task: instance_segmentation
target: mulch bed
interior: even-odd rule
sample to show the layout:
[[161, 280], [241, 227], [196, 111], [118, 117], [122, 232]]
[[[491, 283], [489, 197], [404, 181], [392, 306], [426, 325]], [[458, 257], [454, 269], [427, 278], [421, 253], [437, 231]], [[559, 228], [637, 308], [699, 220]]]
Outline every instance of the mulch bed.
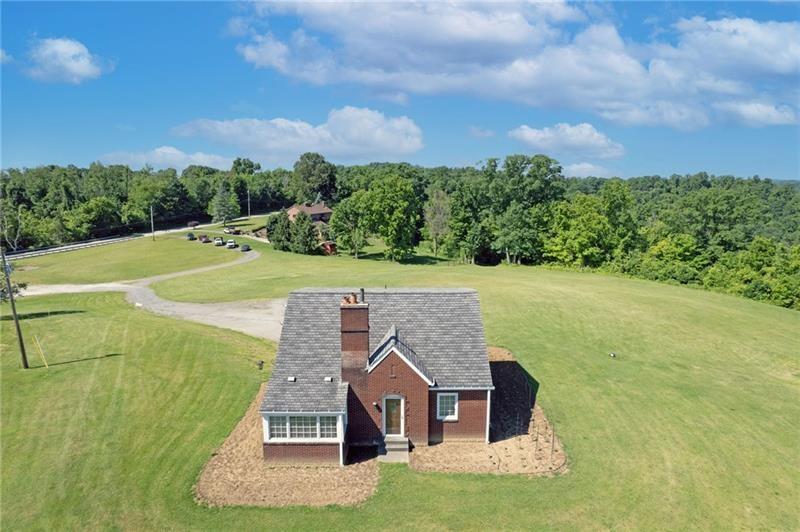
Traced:
[[535, 402], [537, 385], [515, 360], [512, 353], [502, 348], [489, 347], [489, 356], [492, 375], [496, 388], [492, 398], [492, 412], [491, 443], [475, 442], [446, 442], [428, 447], [417, 447], [411, 454], [410, 466], [415, 470], [460, 473], [523, 474], [545, 476], [561, 475], [567, 471], [567, 461], [563, 446], [541, 408]]
[[302, 505], [308, 506], [343, 505], [356, 505], [363, 502], [373, 494], [378, 484], [378, 466], [374, 458], [343, 467], [335, 466], [270, 466], [264, 461], [262, 451], [262, 428], [258, 408], [265, 388], [263, 384], [261, 389], [243, 418], [206, 465], [195, 487], [195, 496], [198, 501], [213, 506], [243, 505], [260, 506], [279, 506]]

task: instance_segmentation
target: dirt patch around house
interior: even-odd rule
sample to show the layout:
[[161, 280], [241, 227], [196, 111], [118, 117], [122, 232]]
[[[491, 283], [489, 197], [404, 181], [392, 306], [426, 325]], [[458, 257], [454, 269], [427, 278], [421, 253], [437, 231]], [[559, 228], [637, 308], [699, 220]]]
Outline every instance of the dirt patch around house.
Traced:
[[378, 483], [378, 466], [374, 458], [343, 467], [335, 466], [270, 466], [264, 461], [262, 451], [262, 429], [258, 408], [265, 389], [264, 384], [243, 418], [204, 468], [194, 489], [196, 498], [199, 502], [213, 506], [245, 505], [256, 506], [279, 506], [302, 505], [308, 506], [343, 505], [356, 505], [362, 503], [374, 493]]
[[418, 447], [410, 454], [410, 466], [415, 470], [437, 472], [466, 473], [519, 474], [543, 476], [553, 476], [568, 472], [566, 455], [553, 427], [536, 401], [538, 383], [515, 360], [511, 352], [503, 348], [489, 347], [489, 357], [491, 370], [496, 389], [492, 396], [491, 415], [490, 444], [479, 442], [446, 442], [428, 447]]

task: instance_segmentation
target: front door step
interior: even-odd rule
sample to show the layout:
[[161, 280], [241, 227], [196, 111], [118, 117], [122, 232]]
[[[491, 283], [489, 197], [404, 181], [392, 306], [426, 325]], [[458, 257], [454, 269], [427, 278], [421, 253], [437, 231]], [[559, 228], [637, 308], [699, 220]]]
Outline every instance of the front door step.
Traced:
[[409, 442], [408, 438], [399, 436], [387, 435], [384, 439], [383, 443], [379, 446], [378, 460], [382, 462], [409, 463]]

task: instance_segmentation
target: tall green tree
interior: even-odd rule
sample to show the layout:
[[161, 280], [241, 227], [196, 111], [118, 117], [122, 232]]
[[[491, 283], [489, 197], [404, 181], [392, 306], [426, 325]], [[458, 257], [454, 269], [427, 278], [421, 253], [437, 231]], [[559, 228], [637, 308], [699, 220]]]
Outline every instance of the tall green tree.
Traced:
[[211, 215], [214, 222], [222, 222], [224, 226], [228, 221], [240, 215], [240, 208], [237, 196], [231, 189], [226, 181], [220, 181], [217, 191], [208, 206], [208, 213]]
[[349, 197], [341, 201], [336, 207], [330, 221], [330, 230], [335, 237], [339, 248], [347, 250], [357, 259], [359, 255], [359, 251], [366, 245], [370, 230], [371, 216], [370, 210], [371, 206], [371, 199], [369, 191], [357, 190]]
[[372, 183], [370, 190], [372, 221], [371, 225], [383, 240], [386, 246], [385, 255], [390, 261], [402, 260], [410, 256], [414, 248], [416, 228], [419, 217], [419, 205], [412, 181], [396, 175], [391, 175]]
[[255, 163], [247, 158], [243, 158], [237, 157], [233, 162], [231, 170], [231, 173], [235, 175], [251, 175], [260, 170], [261, 166], [259, 163]]
[[425, 227], [432, 244], [434, 256], [438, 256], [439, 246], [447, 235], [449, 230], [450, 216], [450, 199], [446, 192], [440, 189], [435, 189], [429, 194], [429, 198], [424, 207], [424, 211]]
[[267, 223], [268, 231], [268, 237], [274, 248], [280, 251], [288, 251], [290, 248], [292, 236], [291, 232], [292, 228], [292, 224], [285, 210], [275, 213]]
[[535, 248], [538, 238], [531, 213], [520, 204], [513, 201], [503, 214], [496, 218], [494, 230], [492, 247], [497, 251], [503, 254], [508, 264], [514, 263], [518, 264], [523, 260], [531, 259], [535, 254]]
[[639, 229], [635, 214], [635, 205], [633, 196], [628, 185], [618, 177], [605, 182], [600, 189], [599, 194], [602, 200], [606, 215], [612, 230], [613, 240], [612, 244], [618, 257], [625, 254], [640, 246]]
[[291, 197], [299, 203], [313, 201], [318, 197], [322, 200], [329, 201], [333, 200], [336, 192], [336, 167], [330, 163], [321, 155], [317, 153], [308, 152], [301, 155], [294, 165], [294, 169], [288, 184], [288, 190]]
[[309, 215], [304, 212], [299, 212], [292, 223], [290, 232], [291, 236], [290, 248], [292, 252], [303, 254], [313, 254], [317, 252], [319, 248], [318, 232]]
[[560, 263], [585, 267], [598, 267], [610, 258], [613, 241], [611, 237], [612, 229], [605, 212], [604, 204], [600, 198], [578, 193], [571, 201], [560, 203], [556, 206], [550, 236], [545, 246], [547, 255]]

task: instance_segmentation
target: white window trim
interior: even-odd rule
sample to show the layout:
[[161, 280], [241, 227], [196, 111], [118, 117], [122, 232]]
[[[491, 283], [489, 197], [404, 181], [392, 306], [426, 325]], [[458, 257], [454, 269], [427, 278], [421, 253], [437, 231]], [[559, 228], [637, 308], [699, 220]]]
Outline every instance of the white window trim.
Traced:
[[385, 404], [387, 399], [398, 399], [402, 402], [400, 403], [401, 421], [401, 430], [399, 436], [405, 436], [405, 398], [402, 396], [394, 394], [383, 396], [382, 401], [382, 410], [381, 414], [382, 426], [382, 433], [385, 437], [387, 435], [386, 430], [386, 408]]
[[[264, 428], [264, 441], [268, 443], [339, 443], [343, 441], [343, 433], [340, 418], [343, 414], [335, 413], [271, 413], [264, 412], [262, 417]], [[316, 417], [316, 431], [317, 437], [312, 438], [306, 437], [290, 437], [290, 417]], [[337, 435], [334, 437], [320, 437], [320, 417], [337, 417]], [[286, 431], [287, 437], [270, 437], [269, 428], [271, 417], [286, 417]]]
[[[449, 422], [458, 421], [458, 409], [459, 397], [457, 392], [449, 393], [438, 393], [437, 395], [436, 414], [437, 420]], [[442, 416], [440, 414], [440, 399], [444, 396], [450, 396], [454, 397], [454, 415]]]

